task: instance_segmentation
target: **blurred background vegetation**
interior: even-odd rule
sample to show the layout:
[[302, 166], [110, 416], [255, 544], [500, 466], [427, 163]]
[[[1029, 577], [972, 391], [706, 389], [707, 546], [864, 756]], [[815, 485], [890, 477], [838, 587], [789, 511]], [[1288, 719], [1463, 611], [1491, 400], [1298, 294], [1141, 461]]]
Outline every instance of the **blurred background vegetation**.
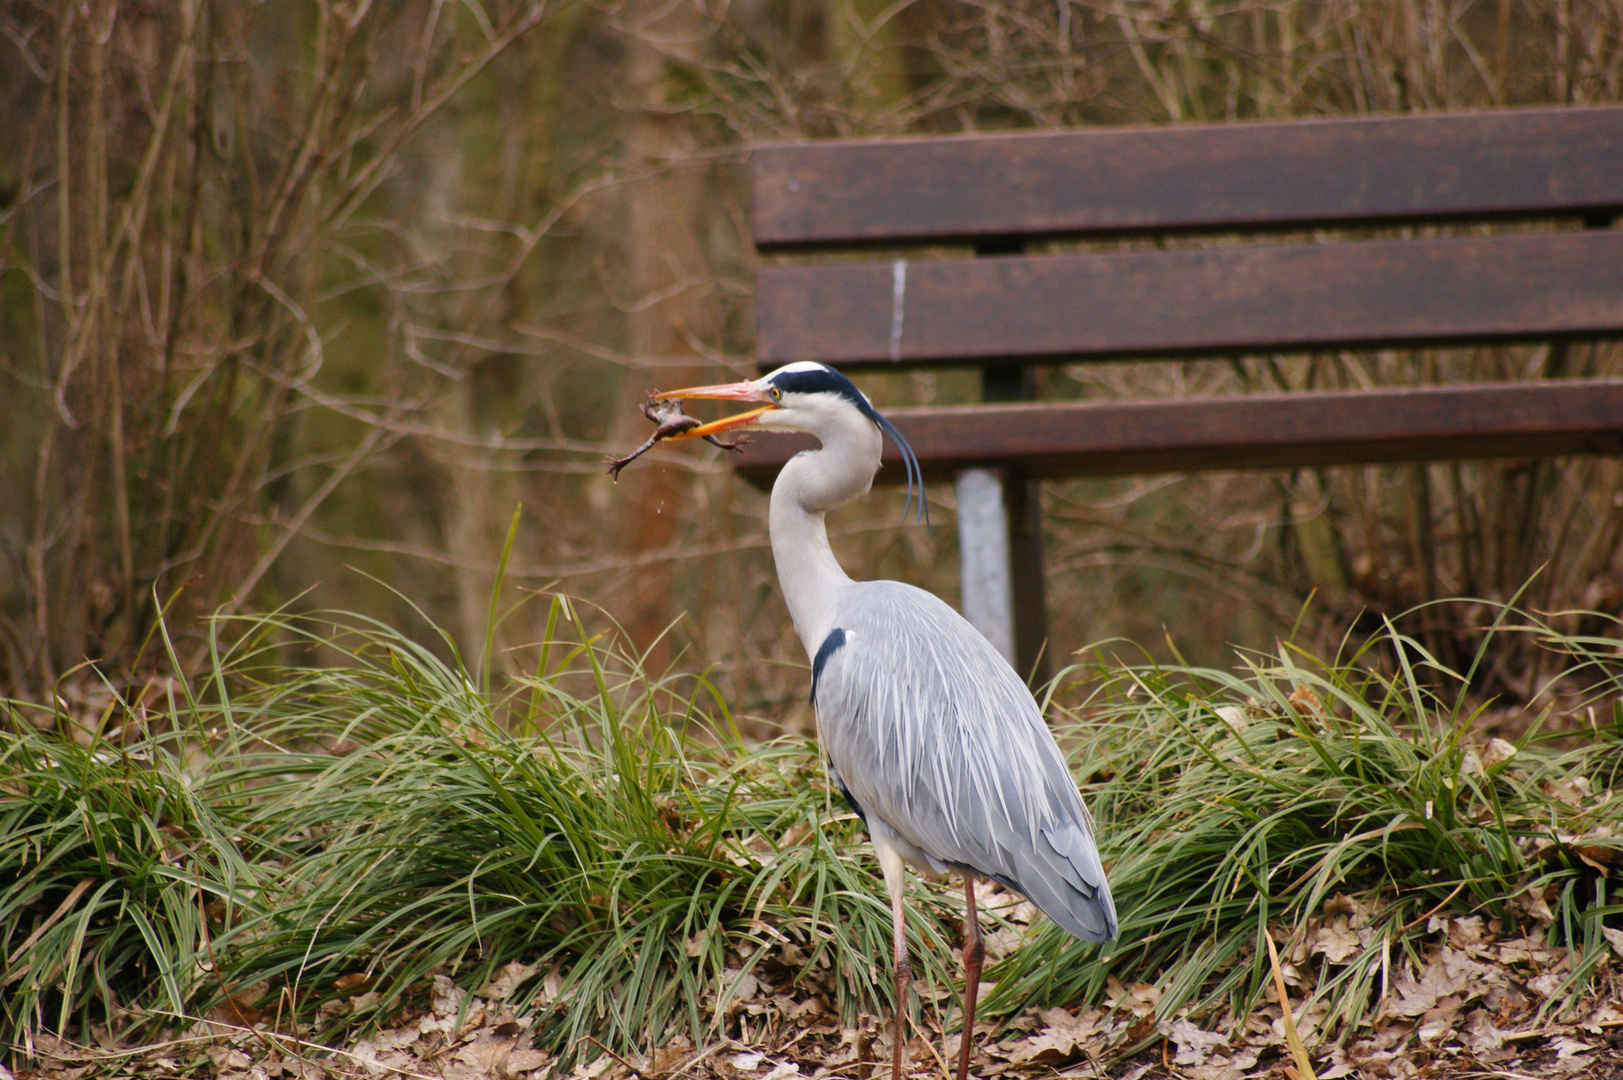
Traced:
[[[704, 667], [737, 714], [805, 726], [803, 658], [774, 585], [762, 495], [733, 478], [716, 450], [659, 450], [611, 483], [600, 458], [642, 442], [648, 427], [634, 405], [646, 389], [736, 378], [754, 371], [745, 147], [752, 140], [1364, 114], [1621, 100], [1623, 8], [1611, 0], [1004, 0], [608, 0], [559, 4], [528, 0], [0, 0], [0, 693], [36, 699], [96, 682], [63, 678], [91, 660], [135, 698], [161, 674], [149, 636], [162, 608], [184, 665], [204, 660], [207, 613], [343, 608], [377, 618], [443, 650], [435, 623], [471, 664], [482, 650], [498, 558], [515, 506], [525, 508], [500, 608], [547, 589], [586, 598], [656, 669]], [[1050, 483], [1045, 523], [1054, 655], [1119, 635], [1155, 654], [1228, 667], [1233, 644], [1262, 649], [1291, 629], [1324, 645], [1435, 597], [1521, 598], [1566, 634], [1623, 611], [1623, 478], [1613, 460], [1566, 459]], [[1072, 366], [1041, 373], [1048, 396], [1232, 393], [1278, 384], [1391, 384], [1623, 371], [1616, 344]], [[910, 579], [954, 600], [958, 589], [951, 488], [935, 487], [936, 530], [901, 528], [901, 496], [883, 491], [837, 518], [834, 545], [855, 575]], [[975, 372], [863, 377], [881, 407], [971, 399], [980, 387]], [[1535, 693], [1550, 670], [1531, 639], [1496, 651], [1482, 688], [1514, 703]], [[1470, 655], [1480, 619], [1468, 605], [1447, 605], [1408, 627], [1446, 662]], [[542, 637], [546, 603], [510, 613], [497, 629], [498, 665]]]

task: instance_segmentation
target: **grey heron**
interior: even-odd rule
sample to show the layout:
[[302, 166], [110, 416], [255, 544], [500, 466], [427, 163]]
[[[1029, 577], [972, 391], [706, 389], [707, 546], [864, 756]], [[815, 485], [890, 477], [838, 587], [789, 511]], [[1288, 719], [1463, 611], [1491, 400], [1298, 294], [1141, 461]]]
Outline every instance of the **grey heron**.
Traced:
[[1022, 894], [1066, 930], [1089, 941], [1104, 942], [1117, 936], [1116, 914], [1087, 814], [1063, 757], [1024, 682], [984, 636], [937, 596], [894, 581], [853, 581], [839, 565], [827, 539], [825, 514], [870, 490], [887, 433], [898, 444], [907, 465], [910, 497], [922, 477], [910, 446], [847, 377], [821, 364], [798, 361], [756, 380], [658, 393], [660, 400], [720, 399], [754, 403], [758, 408], [674, 434], [672, 438], [702, 437], [740, 428], [810, 433], [822, 446], [795, 456], [783, 467], [770, 495], [769, 530], [779, 580], [793, 624], [811, 662], [811, 699], [830, 776], [869, 831], [889, 894], [893, 921], [896, 1003], [893, 1079], [901, 1076], [910, 972], [903, 917], [904, 863], [934, 877], [956, 869], [963, 877], [966, 901], [963, 1030], [957, 1077], [966, 1077], [984, 948], [976, 911], [974, 878], [987, 877]]

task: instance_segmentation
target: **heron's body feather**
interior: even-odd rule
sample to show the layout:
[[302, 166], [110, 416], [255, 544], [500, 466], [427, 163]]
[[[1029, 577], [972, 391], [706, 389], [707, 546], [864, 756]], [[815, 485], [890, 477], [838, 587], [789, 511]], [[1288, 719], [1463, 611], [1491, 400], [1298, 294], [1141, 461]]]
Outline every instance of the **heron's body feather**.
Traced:
[[991, 644], [953, 609], [931, 594], [900, 582], [850, 582], [841, 592], [835, 616], [842, 644], [826, 654], [815, 687], [820, 742], [840, 783], [871, 822], [877, 816], [924, 859], [902, 850], [903, 859], [928, 872], [964, 868], [1014, 887], [1073, 934], [1098, 942], [1115, 936], [1116, 917], [1087, 817], [1070, 773], [1028, 690]]

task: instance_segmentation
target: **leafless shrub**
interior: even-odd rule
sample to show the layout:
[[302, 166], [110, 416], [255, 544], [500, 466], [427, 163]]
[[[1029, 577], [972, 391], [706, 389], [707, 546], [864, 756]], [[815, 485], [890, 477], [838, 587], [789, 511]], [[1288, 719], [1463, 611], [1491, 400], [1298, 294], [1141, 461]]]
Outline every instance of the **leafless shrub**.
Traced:
[[[911, 3], [614, 0], [540, 8], [539, 0], [76, 3], [19, 0], [0, 7], [0, 505], [0, 685], [37, 693], [87, 657], [127, 666], [166, 605], [182, 638], [213, 609], [291, 603], [363, 610], [427, 637], [435, 622], [470, 662], [483, 646], [494, 570], [515, 505], [526, 507], [498, 610], [549, 587], [593, 599], [654, 662], [706, 665], [738, 711], [804, 722], [802, 658], [773, 587], [762, 500], [704, 449], [650, 453], [613, 488], [597, 461], [647, 436], [635, 403], [646, 388], [744, 375], [750, 368], [748, 211], [737, 163], [749, 139], [1300, 116], [1618, 99], [1623, 70], [1623, 12], [1602, 0], [1332, 0], [1306, 5], [1180, 0], [917, 0]], [[1323, 634], [1453, 592], [1505, 599], [1542, 566], [1528, 600], [1546, 608], [1623, 606], [1616, 463], [1555, 461], [1056, 483], [1047, 490], [1054, 652], [1120, 633], [1158, 651], [1165, 634], [1197, 662], [1289, 630], [1312, 590], [1307, 629]], [[1619, 369], [1616, 347], [1573, 346], [1092, 367], [1045, 374], [1054, 395], [1245, 392], [1280, 377], [1295, 384], [1400, 383]], [[958, 587], [952, 529], [901, 530], [899, 504], [882, 493], [834, 521], [836, 547], [857, 573], [907, 577], [949, 595]], [[979, 392], [972, 371], [864, 378], [881, 405], [963, 400]], [[1436, 612], [1429, 639], [1444, 657], [1473, 641], [1469, 611]], [[1539, 679], [1533, 650], [1496, 671], [1494, 687], [1521, 694]], [[522, 608], [496, 629], [502, 656], [541, 632]]]
[[[406, 149], [469, 82], [541, 20], [540, 4], [411, 5], [190, 2], [146, 5], [97, 2], [9, 4], [0, 15], [6, 35], [3, 156], [9, 193], [0, 227], [8, 443], [0, 469], [3, 642], [0, 683], [40, 691], [84, 659], [130, 660], [151, 630], [159, 606], [178, 616], [251, 603], [291, 541], [339, 487], [418, 424], [446, 381], [463, 373], [465, 353], [422, 345], [446, 312], [425, 316], [417, 297], [438, 287], [455, 258], [390, 231], [386, 208], [408, 158]], [[338, 295], [368, 288], [394, 306], [383, 341], [347, 343], [322, 310]]]

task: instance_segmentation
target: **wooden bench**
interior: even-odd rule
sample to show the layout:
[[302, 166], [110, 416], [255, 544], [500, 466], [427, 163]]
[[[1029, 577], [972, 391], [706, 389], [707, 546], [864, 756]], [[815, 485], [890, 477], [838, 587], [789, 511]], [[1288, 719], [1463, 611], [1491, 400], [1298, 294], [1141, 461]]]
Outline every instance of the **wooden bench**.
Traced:
[[[760, 369], [809, 358], [848, 370], [980, 366], [984, 405], [887, 410], [930, 477], [958, 480], [965, 612], [1023, 672], [1034, 671], [1046, 632], [1037, 481], [1051, 477], [1623, 452], [1623, 378], [1591, 378], [1147, 401], [1027, 402], [1026, 365], [1138, 358], [1178, 358], [1491, 343], [1555, 342], [1623, 336], [1623, 232], [1610, 227], [1623, 209], [1623, 106], [1596, 106], [1389, 117], [757, 145], [752, 151]], [[741, 474], [763, 488], [803, 442], [763, 438], [736, 459]], [[1233, 233], [1220, 244], [1032, 251], [1033, 244]], [[1428, 225], [1482, 221], [1518, 222], [1491, 235], [1442, 235]], [[888, 450], [880, 482], [901, 481], [900, 463]], [[1338, 235], [1288, 238], [1268, 234], [1328, 228]], [[779, 258], [782, 254], [849, 252], [846, 258]]]

